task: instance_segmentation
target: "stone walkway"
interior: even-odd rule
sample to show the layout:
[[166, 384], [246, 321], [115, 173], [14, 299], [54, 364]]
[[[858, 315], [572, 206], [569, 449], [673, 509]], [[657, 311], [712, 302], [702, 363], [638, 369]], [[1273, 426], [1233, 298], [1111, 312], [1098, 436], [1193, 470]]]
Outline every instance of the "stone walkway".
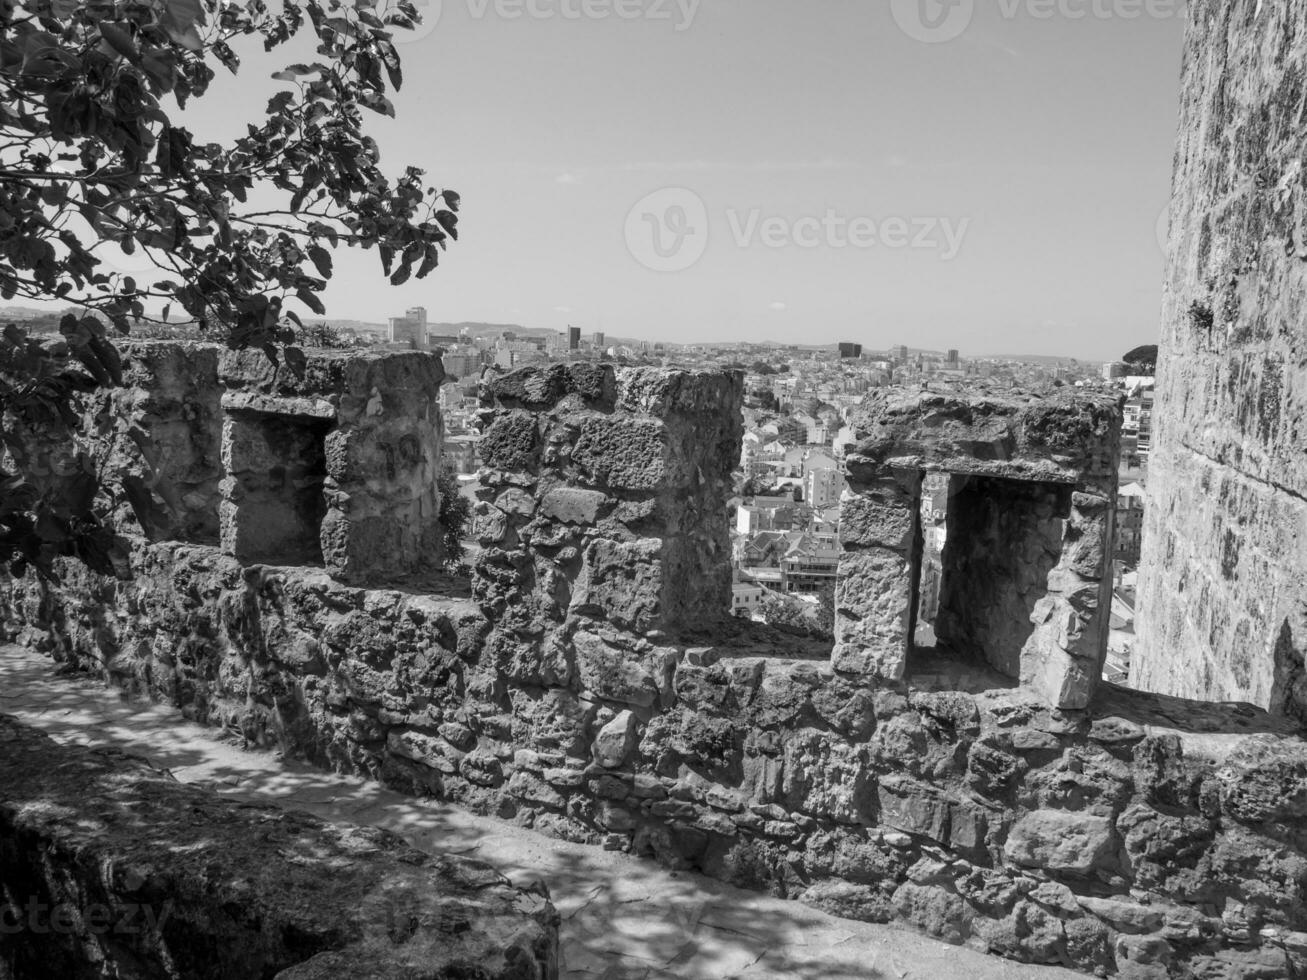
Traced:
[[218, 731], [187, 722], [173, 709], [133, 702], [83, 676], [55, 676], [51, 662], [20, 647], [0, 647], [0, 713], [13, 715], [61, 741], [114, 746], [139, 754], [182, 781], [208, 785], [226, 797], [279, 803], [337, 821], [371, 824], [400, 833], [418, 847], [472, 856], [494, 865], [518, 885], [545, 884], [562, 916], [562, 976], [568, 980], [844, 980], [1066, 980], [1079, 975], [1062, 969], [1015, 964], [899, 930], [833, 918], [801, 904], [750, 893], [693, 874], [670, 872], [627, 856], [557, 841], [508, 824], [435, 803], [414, 800], [364, 780], [326, 773], [270, 753], [245, 751]]

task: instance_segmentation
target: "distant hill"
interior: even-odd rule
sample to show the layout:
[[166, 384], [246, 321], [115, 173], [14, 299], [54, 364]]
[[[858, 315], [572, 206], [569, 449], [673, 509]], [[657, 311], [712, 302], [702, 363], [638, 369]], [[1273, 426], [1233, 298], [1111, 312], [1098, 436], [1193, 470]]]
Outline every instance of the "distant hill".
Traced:
[[1021, 355], [989, 354], [987, 355], [979, 355], [969, 359], [1012, 361], [1052, 366], [1068, 364], [1073, 362], [1082, 363], [1095, 363], [1068, 356], [1036, 355], [1025, 354]]
[[[463, 322], [461, 323], [428, 323], [428, 333], [432, 335], [457, 336], [465, 330], [471, 337], [496, 337], [506, 331], [512, 332], [521, 337], [541, 337], [554, 334], [556, 331], [543, 328], [530, 328], [515, 324], [497, 324], [478, 322]], [[306, 325], [316, 325], [327, 324], [340, 329], [349, 329], [364, 333], [379, 334], [387, 334], [389, 330], [389, 322], [374, 322], [325, 317], [304, 320]]]
[[25, 321], [45, 317], [56, 317], [62, 314], [63, 310], [36, 309], [18, 306], [0, 306], [0, 319], [18, 321]]

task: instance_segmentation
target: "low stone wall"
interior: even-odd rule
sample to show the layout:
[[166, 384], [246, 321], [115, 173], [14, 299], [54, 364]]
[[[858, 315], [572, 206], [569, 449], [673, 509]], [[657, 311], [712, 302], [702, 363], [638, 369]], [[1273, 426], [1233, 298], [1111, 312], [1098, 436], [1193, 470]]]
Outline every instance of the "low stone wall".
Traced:
[[281, 980], [415, 977], [526, 980], [558, 977], [558, 915], [544, 898], [514, 889], [495, 871], [474, 861], [425, 855], [384, 830], [336, 827], [306, 814], [228, 801], [178, 782], [121, 753], [65, 747], [7, 717], [0, 715], [0, 973], [23, 978], [274, 978]]
[[[521, 823], [547, 834], [634, 853], [869, 921], [902, 923], [1007, 956], [1133, 978], [1276, 979], [1307, 973], [1307, 748], [1290, 728], [1249, 707], [1206, 706], [1099, 686], [1120, 408], [1113, 396], [883, 393], [864, 405], [842, 510], [837, 644], [814, 644], [730, 618], [727, 500], [740, 441], [740, 376], [573, 364], [515, 372], [485, 385], [482, 490], [475, 527], [483, 549], [462, 592], [342, 583], [338, 570], [254, 565], [236, 549], [134, 538], [130, 580], [107, 580], [68, 564], [59, 590], [24, 580], [0, 589], [0, 617], [11, 635], [256, 742]], [[974, 656], [912, 648], [913, 574], [921, 559], [918, 495], [928, 472], [951, 474], [946, 633]], [[237, 406], [227, 368], [227, 416], [280, 393], [265, 385]], [[310, 418], [312, 406], [279, 405], [278, 418]], [[357, 370], [408, 371], [405, 361]]]
[[13, 586], [4, 620], [57, 656], [183, 706], [186, 713], [332, 765], [362, 772], [565, 838], [629, 851], [864, 920], [901, 923], [1003, 955], [1126, 977], [1284, 978], [1307, 972], [1307, 744], [1254, 708], [1200, 705], [1103, 687], [1090, 712], [1058, 711], [1016, 688], [974, 694], [839, 676], [825, 661], [787, 661], [783, 638], [723, 627], [714, 646], [620, 638], [630, 648], [581, 670], [576, 650], [564, 655], [565, 680], [549, 681], [542, 661], [486, 641], [491, 626], [471, 602], [345, 587], [314, 570], [246, 568], [210, 548], [139, 543], [133, 583], [100, 580], [72, 567], [60, 593]]

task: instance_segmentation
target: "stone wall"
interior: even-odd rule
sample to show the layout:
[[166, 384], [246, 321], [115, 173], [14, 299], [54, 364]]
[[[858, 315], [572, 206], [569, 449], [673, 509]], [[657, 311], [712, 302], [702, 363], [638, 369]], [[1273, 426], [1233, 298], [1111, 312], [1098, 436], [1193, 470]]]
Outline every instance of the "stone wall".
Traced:
[[1048, 579], [1061, 560], [1066, 523], [1070, 517], [1072, 492], [1069, 486], [997, 480], [984, 477], [956, 477], [947, 512], [948, 539], [942, 558], [941, 604], [934, 630], [941, 644], [989, 664], [1006, 677], [1021, 677], [1021, 655], [1034, 629], [1032, 617], [1040, 601], [1046, 596]]
[[[978, 480], [984, 499], [964, 490], [950, 497], [948, 567], [941, 582], [944, 635], [962, 652], [973, 651], [1057, 708], [1084, 709], [1090, 702], [1106, 657], [1112, 584], [1111, 555], [1122, 412], [1120, 400], [1110, 395], [1063, 391], [1043, 396], [1013, 392], [943, 393], [889, 390], [871, 393], [851, 419], [857, 441], [846, 457], [849, 492], [841, 508], [842, 557], [836, 599], [836, 645], [833, 662], [837, 670], [898, 681], [910, 674], [921, 559], [920, 496], [924, 472], [946, 473]], [[1009, 537], [998, 548], [976, 547], [976, 539], [1001, 532]], [[963, 568], [966, 553], [984, 555]], [[987, 605], [985, 610], [968, 608], [973, 601]], [[1012, 620], [1006, 629], [994, 620]]]
[[[136, 539], [130, 581], [106, 580], [69, 565], [61, 590], [19, 581], [3, 590], [3, 621], [11, 635], [258, 742], [499, 816], [549, 834], [621, 850], [802, 900], [840, 915], [912, 926], [1006, 956], [1128, 977], [1279, 978], [1307, 972], [1307, 742], [1254, 708], [1202, 705], [1086, 684], [1087, 709], [1049, 697], [1048, 686], [976, 676], [866, 670], [855, 646], [876, 641], [875, 629], [851, 633], [833, 650], [728, 618], [727, 477], [739, 450], [739, 377], [574, 366], [518, 372], [486, 387], [484, 495], [476, 526], [487, 550], [477, 559], [470, 598], [345, 584], [325, 569], [252, 566], [211, 546]], [[940, 399], [916, 394], [874, 405], [853, 463], [842, 531], [855, 574], [841, 577], [838, 600], [844, 617], [860, 616], [863, 581], [888, 582], [885, 623], [909, 622], [911, 584], [901, 574], [917, 553], [913, 497], [927, 469], [1056, 488], [1067, 508], [1034, 523], [1057, 567], [1046, 576], [1031, 639], [1057, 626], [1036, 648], [1092, 663], [1101, 569], [1119, 409], [1112, 399]]]
[[460, 858], [430, 857], [384, 830], [337, 827], [305, 814], [219, 799], [117, 752], [58, 746], [46, 736], [0, 715], [0, 974], [21, 978], [183, 977], [196, 980], [265, 977], [283, 980], [419, 977], [435, 979], [548, 980], [558, 976], [558, 917], [546, 899], [515, 889], [490, 867]]
[[1276, 713], [1307, 720], [1307, 458], [1303, 451], [1307, 412], [1307, 162], [1303, 152], [1307, 85], [1307, 1], [1199, 0], [1191, 4], [1183, 72], [1182, 109], [1171, 215], [1170, 251], [1140, 579], [1139, 640], [1131, 665], [1131, 684], [1194, 698], [1251, 701]]
[[119, 527], [153, 539], [218, 545], [247, 564], [322, 565], [343, 582], [420, 581], [440, 568], [439, 493], [436, 485], [443, 435], [437, 392], [445, 377], [438, 357], [422, 353], [312, 351], [299, 363], [274, 363], [261, 351], [224, 351], [212, 346], [131, 340], [121, 345], [126, 385], [81, 401], [81, 432], [72, 445], [43, 447], [50, 468], [69, 467], [74, 452], [85, 450], [108, 477], [132, 490], [117, 514]]
[[[293, 547], [289, 554], [269, 553], [268, 541], [278, 537], [284, 519], [311, 537], [315, 518], [321, 562], [338, 580], [359, 583], [422, 577], [440, 567], [437, 480], [443, 432], [437, 392], [445, 377], [439, 357], [421, 353], [313, 352], [302, 366], [275, 365], [260, 351], [224, 352], [219, 367], [225, 416], [222, 547], [248, 563], [298, 564]], [[278, 453], [298, 448], [303, 454], [287, 457]]]
[[1020, 689], [971, 693], [836, 673], [824, 662], [790, 659], [784, 636], [722, 631], [715, 645], [694, 645], [604, 631], [612, 650], [576, 650], [566, 681], [553, 682], [535, 648], [487, 642], [492, 626], [473, 602], [341, 586], [320, 570], [245, 568], [210, 547], [140, 543], [134, 582], [105, 581], [69, 567], [64, 591], [11, 588], [4, 621], [55, 656], [182, 706], [186, 714], [324, 764], [374, 776], [398, 788], [437, 796], [557, 836], [634, 853], [803, 901], [843, 916], [907, 925], [1002, 955], [1127, 977], [1276, 978], [1303, 975], [1307, 964], [1307, 744], [1255, 709], [1195, 704], [1103, 686], [1091, 711], [1058, 711]]

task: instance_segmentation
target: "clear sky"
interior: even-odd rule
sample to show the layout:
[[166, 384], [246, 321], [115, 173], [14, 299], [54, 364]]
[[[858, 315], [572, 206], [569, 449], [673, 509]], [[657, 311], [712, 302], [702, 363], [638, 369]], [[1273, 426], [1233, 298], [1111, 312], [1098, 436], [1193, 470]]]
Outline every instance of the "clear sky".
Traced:
[[[419, 304], [437, 321], [491, 321], [682, 342], [753, 340], [958, 348], [966, 354], [1038, 353], [1109, 359], [1157, 338], [1163, 264], [1158, 224], [1164, 225], [1176, 125], [1183, 16], [1170, 0], [595, 0], [443, 0], [436, 22], [400, 47], [406, 78], [394, 122], [375, 116], [384, 163], [393, 173], [411, 162], [462, 195], [461, 238], [432, 277], [397, 288], [387, 285], [374, 252], [337, 255], [338, 276], [326, 296], [330, 316], [378, 321]], [[191, 115], [197, 129], [220, 132], [263, 103], [272, 64], [252, 57], [237, 79], [223, 78]]]

